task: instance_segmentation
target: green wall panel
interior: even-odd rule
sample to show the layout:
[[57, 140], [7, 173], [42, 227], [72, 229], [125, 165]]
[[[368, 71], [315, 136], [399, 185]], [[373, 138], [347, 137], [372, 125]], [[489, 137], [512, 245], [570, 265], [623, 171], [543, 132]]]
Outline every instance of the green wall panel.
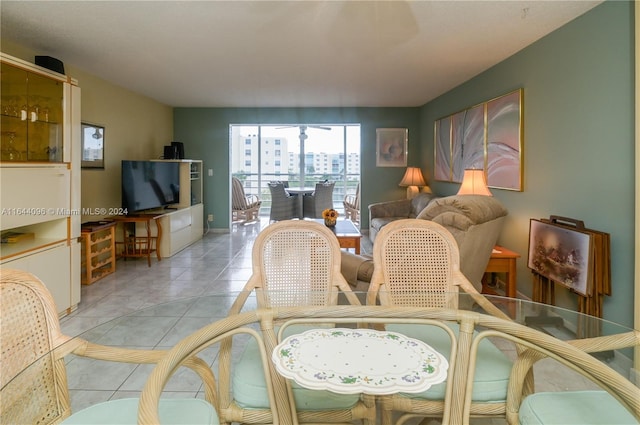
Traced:
[[399, 199], [405, 196], [406, 190], [397, 186], [404, 174], [404, 168], [390, 167], [379, 168], [375, 167], [376, 128], [397, 127], [409, 129], [409, 142], [408, 165], [418, 165], [423, 161], [422, 148], [425, 144], [420, 133], [420, 119], [419, 108], [176, 108], [174, 112], [175, 140], [185, 143], [186, 157], [203, 160], [205, 170], [213, 169], [213, 177], [208, 177], [205, 171], [204, 190], [205, 218], [207, 214], [214, 214], [213, 228], [229, 230], [230, 224], [230, 171], [229, 126], [233, 124], [341, 124], [345, 123], [361, 125], [361, 147], [362, 205], [364, 205], [362, 224], [363, 228], [368, 228], [368, 212], [365, 205], [384, 200]]
[[[510, 213], [499, 243], [523, 255], [518, 264], [518, 290], [527, 295], [531, 294], [531, 273], [527, 266], [529, 219], [559, 215], [583, 220], [588, 227], [610, 233], [612, 245], [611, 255], [613, 295], [605, 300], [605, 317], [629, 325], [633, 324], [634, 222], [634, 99], [633, 5], [629, 2], [612, 2], [608, 1], [512, 56], [506, 60], [424, 106], [422, 112], [423, 134], [429, 134], [427, 169], [433, 170], [433, 124], [436, 119], [519, 88], [524, 88], [524, 192], [492, 189], [493, 194], [504, 203]], [[558, 289], [556, 303], [572, 308], [576, 306], [576, 296], [563, 289]], [[442, 194], [455, 194], [459, 185], [435, 181], [432, 186], [435, 192]]]

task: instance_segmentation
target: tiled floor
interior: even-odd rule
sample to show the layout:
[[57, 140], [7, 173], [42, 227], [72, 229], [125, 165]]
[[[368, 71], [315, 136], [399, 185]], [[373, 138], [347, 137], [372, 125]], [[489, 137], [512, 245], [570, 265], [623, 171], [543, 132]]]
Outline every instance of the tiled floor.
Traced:
[[[154, 260], [149, 268], [146, 259], [118, 260], [115, 273], [87, 286], [82, 286], [81, 302], [76, 311], [61, 320], [62, 331], [68, 335], [81, 335], [90, 341], [103, 344], [150, 349], [170, 348], [183, 337], [216, 319], [227, 316], [229, 304], [203, 307], [187, 300], [183, 308], [149, 308], [177, 300], [204, 295], [241, 290], [251, 273], [251, 249], [253, 240], [266, 222], [235, 226], [232, 233], [208, 232], [202, 239], [174, 256], [160, 261]], [[73, 412], [98, 401], [138, 395], [152, 367], [99, 362], [73, 356], [67, 365]], [[195, 377], [172, 380], [170, 389], [176, 395], [197, 395], [200, 386]], [[135, 316], [117, 319], [132, 312]], [[130, 332], [126, 328], [135, 328], [137, 332]]]
[[[61, 320], [63, 331], [69, 335], [81, 334], [92, 342], [138, 348], [169, 348], [183, 337], [216, 319], [226, 316], [229, 304], [202, 306], [192, 299], [170, 309], [156, 305], [180, 299], [242, 289], [251, 272], [251, 247], [256, 235], [267, 224], [265, 220], [260, 223], [235, 225], [231, 233], [208, 233], [199, 241], [172, 257], [158, 262], [154, 260], [150, 268], [145, 260], [117, 260], [117, 272], [91, 285], [82, 287], [82, 300], [76, 311]], [[152, 367], [98, 362], [75, 357], [67, 364], [72, 400], [72, 409], [76, 410], [93, 403], [114, 398], [138, 396]], [[167, 386], [171, 396], [199, 396], [200, 385], [195, 376], [180, 375]], [[555, 375], [553, 371], [542, 371], [537, 383], [550, 381], [547, 377]], [[362, 251], [371, 252], [371, 245], [366, 236], [362, 240]], [[474, 424], [504, 424], [502, 420], [474, 421]], [[559, 380], [564, 388], [569, 388], [572, 377]], [[216, 352], [209, 352], [207, 361], [215, 362]], [[125, 319], [115, 319], [131, 313], [136, 313]], [[138, 330], [134, 333], [126, 330], [133, 326]]]

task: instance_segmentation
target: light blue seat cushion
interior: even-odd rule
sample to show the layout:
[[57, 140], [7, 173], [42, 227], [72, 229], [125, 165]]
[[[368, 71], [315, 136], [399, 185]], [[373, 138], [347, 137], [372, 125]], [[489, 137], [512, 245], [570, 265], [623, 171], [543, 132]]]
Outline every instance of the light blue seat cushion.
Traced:
[[[513, 362], [489, 340], [484, 338], [479, 345], [472, 391], [472, 402], [501, 402], [506, 400], [508, 382]], [[425, 342], [448, 359], [450, 358], [451, 346], [451, 339], [444, 330], [435, 326], [407, 324], [400, 324], [396, 325], [387, 325], [387, 330], [394, 331]], [[421, 398], [431, 400], [444, 400], [446, 388], [446, 381], [431, 387], [422, 393], [408, 394], [402, 394], [410, 398]], [[451, 328], [457, 336], [459, 329], [457, 324], [449, 324]]]
[[638, 424], [633, 415], [618, 402], [615, 398], [605, 391], [569, 391], [565, 392], [543, 392], [533, 394], [525, 398], [520, 407], [519, 414], [520, 425], [587, 425], [591, 424], [598, 425], [611, 425]]
[[[232, 375], [233, 397], [239, 406], [246, 409], [268, 409], [270, 405], [259, 350], [255, 339], [251, 338], [234, 368]], [[328, 391], [306, 389], [291, 381], [296, 406], [297, 410], [325, 410], [348, 409], [355, 405], [360, 399], [359, 394], [351, 395], [338, 394]], [[290, 326], [286, 335], [295, 334], [315, 327], [309, 326]]]
[[[112, 400], [94, 405], [77, 412], [61, 423], [66, 425], [137, 425], [139, 398], [126, 398], [122, 399]], [[201, 424], [217, 425], [220, 423], [214, 408], [205, 400], [193, 398], [186, 399], [161, 399], [159, 406], [159, 417], [162, 425], [181, 425], [188, 424], [192, 425]]]

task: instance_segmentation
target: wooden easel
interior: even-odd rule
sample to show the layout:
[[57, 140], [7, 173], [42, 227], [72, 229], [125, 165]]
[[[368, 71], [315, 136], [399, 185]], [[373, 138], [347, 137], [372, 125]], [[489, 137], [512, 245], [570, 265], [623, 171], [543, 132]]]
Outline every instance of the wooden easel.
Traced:
[[[588, 234], [591, 239], [589, 279], [590, 283], [587, 292], [583, 294], [573, 291], [578, 296], [578, 311], [587, 315], [602, 319], [604, 295], [611, 295], [610, 243], [610, 234], [586, 228], [582, 221], [558, 216], [549, 216], [551, 218], [540, 220], [547, 223]], [[555, 281], [543, 276], [533, 270], [533, 282], [532, 299], [537, 302], [555, 305]], [[586, 317], [581, 317], [577, 325], [576, 335], [581, 338], [601, 335], [601, 322], [596, 320], [590, 320]], [[544, 318], [535, 318], [536, 323]]]

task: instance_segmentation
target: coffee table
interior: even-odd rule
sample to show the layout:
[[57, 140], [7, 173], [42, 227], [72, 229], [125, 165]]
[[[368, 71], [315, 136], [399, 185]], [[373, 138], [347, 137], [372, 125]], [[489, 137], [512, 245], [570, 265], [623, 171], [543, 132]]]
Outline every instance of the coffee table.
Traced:
[[[354, 249], [356, 254], [360, 254], [361, 239], [362, 235], [356, 225], [350, 220], [347, 219], [343, 220], [337, 220], [336, 225], [330, 228], [337, 237], [340, 247], [346, 249]], [[314, 219], [314, 221], [324, 224], [324, 219]]]

